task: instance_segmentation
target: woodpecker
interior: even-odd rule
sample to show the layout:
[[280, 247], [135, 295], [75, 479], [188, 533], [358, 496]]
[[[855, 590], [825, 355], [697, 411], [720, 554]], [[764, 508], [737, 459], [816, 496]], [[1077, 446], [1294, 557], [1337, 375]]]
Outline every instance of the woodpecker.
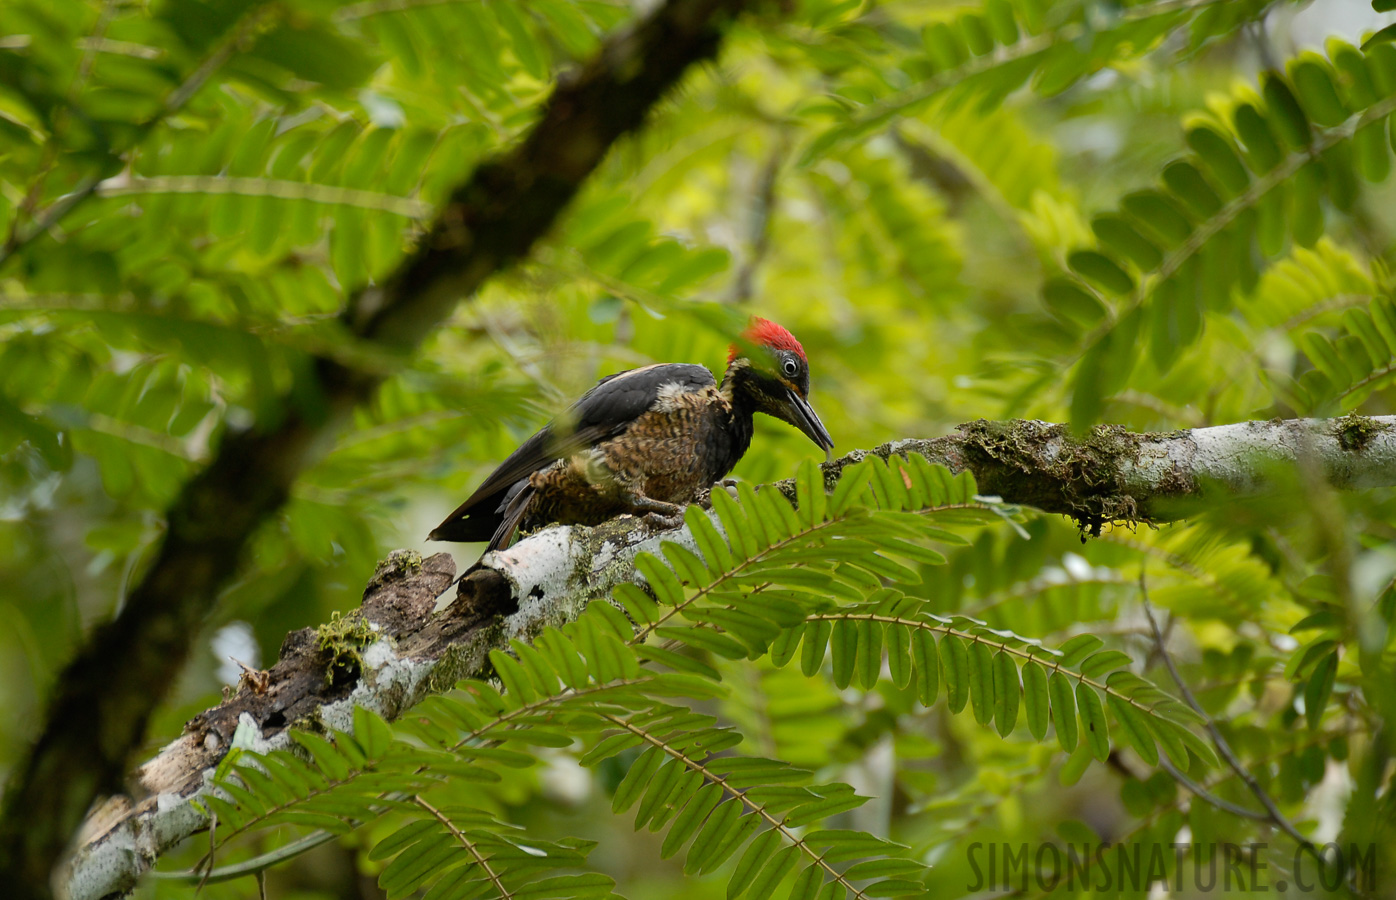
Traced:
[[705, 501], [708, 491], [731, 471], [750, 446], [757, 411], [794, 425], [830, 456], [834, 441], [809, 403], [809, 365], [802, 346], [788, 330], [765, 319], [754, 317], [738, 343], [731, 346], [726, 370], [720, 385], [705, 366], [690, 364], [657, 364], [621, 372], [602, 379], [563, 415], [525, 441], [479, 487], [428, 536], [430, 540], [466, 542], [488, 541], [489, 551], [509, 547], [515, 536], [553, 523], [595, 525], [622, 514], [643, 515], [660, 527], [677, 527], [685, 504]]

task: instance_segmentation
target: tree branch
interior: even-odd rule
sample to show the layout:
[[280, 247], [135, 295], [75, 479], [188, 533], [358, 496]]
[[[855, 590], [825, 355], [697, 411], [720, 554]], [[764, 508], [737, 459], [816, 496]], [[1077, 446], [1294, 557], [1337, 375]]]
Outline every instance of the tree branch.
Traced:
[[[917, 453], [956, 472], [973, 471], [981, 494], [1071, 517], [1096, 536], [1104, 523], [1162, 523], [1187, 517], [1218, 497], [1254, 495], [1274, 486], [1274, 477], [1300, 460], [1312, 461], [1331, 486], [1344, 490], [1396, 485], [1396, 416], [1365, 417], [1353, 415], [1333, 420], [1271, 420], [1153, 434], [1131, 433], [1118, 426], [1097, 426], [1083, 436], [1073, 436], [1068, 426], [1035, 421], [972, 422], [941, 438], [898, 440], [869, 451], [856, 451], [823, 467], [827, 485], [831, 490], [843, 468], [871, 454], [882, 457]], [[790, 499], [794, 498], [793, 480], [776, 486]]]
[[[303, 382], [280, 399], [278, 415], [248, 430], [228, 433], [212, 463], [186, 485], [167, 514], [167, 533], [157, 555], [117, 618], [97, 629], [59, 678], [43, 732], [6, 792], [0, 824], [0, 879], [13, 898], [48, 897], [50, 873], [94, 797], [121, 790], [130, 755], [143, 738], [148, 717], [180, 670], [198, 629], [235, 567], [253, 530], [283, 505], [296, 478], [311, 463], [355, 406], [369, 399], [385, 377], [320, 358]], [[644, 19], [608, 40], [594, 59], [558, 84], [538, 123], [518, 147], [482, 166], [454, 193], [418, 247], [389, 278], [349, 299], [343, 318], [355, 336], [374, 348], [405, 356], [465, 298], [541, 239], [581, 184], [621, 136], [641, 125], [646, 115], [689, 66], [716, 54], [722, 20], [744, 7], [742, 0], [669, 0]]]
[[[87, 824], [88, 841], [77, 853], [68, 883], [72, 900], [94, 900], [129, 888], [166, 850], [205, 826], [203, 818], [184, 801], [203, 790], [208, 774], [234, 741], [259, 750], [287, 745], [290, 726], [350, 730], [353, 706], [362, 705], [392, 720], [430, 693], [446, 690], [464, 677], [489, 677], [488, 653], [515, 638], [528, 641], [543, 627], [572, 621], [594, 598], [608, 596], [615, 585], [642, 580], [633, 563], [639, 551], [657, 552], [662, 539], [699, 550], [686, 527], [653, 535], [639, 519], [623, 517], [596, 528], [564, 526], [547, 529], [503, 551], [485, 555], [462, 579], [456, 598], [439, 611], [437, 598], [454, 581], [455, 565], [445, 553], [427, 558], [399, 550], [374, 575], [357, 616], [371, 625], [371, 644], [336, 648], [334, 635], [352, 632], [344, 627], [300, 630], [288, 636], [265, 682], [243, 684], [234, 697], [190, 721], [184, 734], [139, 770], [140, 786], [149, 795], [135, 806], [112, 804]], [[1294, 463], [1309, 453], [1333, 486], [1351, 489], [1396, 485], [1396, 417], [1256, 422], [1164, 434], [1136, 434], [1105, 427], [1077, 440], [1065, 427], [1039, 422], [975, 422], [941, 439], [896, 441], [825, 464], [826, 485], [831, 488], [843, 468], [865, 457], [919, 453], [956, 471], [972, 470], [982, 491], [1096, 524], [1128, 509], [1133, 517], [1161, 523], [1177, 515], [1180, 500], [1221, 499], [1264, 490], [1274, 466]], [[794, 500], [792, 482], [772, 485]]]

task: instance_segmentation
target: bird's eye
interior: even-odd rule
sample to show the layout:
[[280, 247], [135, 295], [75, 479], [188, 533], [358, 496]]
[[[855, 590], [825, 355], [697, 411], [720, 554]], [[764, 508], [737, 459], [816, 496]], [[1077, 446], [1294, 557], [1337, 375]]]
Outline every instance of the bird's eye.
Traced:
[[784, 360], [782, 368], [785, 375], [792, 378], [798, 374], [799, 369], [798, 364], [792, 359], [788, 358]]

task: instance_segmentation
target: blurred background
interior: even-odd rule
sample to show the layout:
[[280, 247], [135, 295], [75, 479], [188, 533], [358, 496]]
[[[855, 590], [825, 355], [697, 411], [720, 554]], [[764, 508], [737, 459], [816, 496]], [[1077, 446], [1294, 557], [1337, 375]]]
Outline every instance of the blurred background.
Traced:
[[[1225, 116], [1263, 72], [1337, 37], [1356, 43], [1394, 19], [1357, 0], [1116, 3], [1079, 0], [1012, 2], [1020, 22], [1036, 15], [1048, 56], [997, 52], [945, 68], [937, 28], [996, 6], [913, 0], [801, 0], [733, 26], [718, 62], [693, 73], [639, 136], [618, 147], [535, 255], [460, 308], [298, 483], [291, 504], [261, 531], [149, 735], [153, 752], [249, 667], [269, 666], [285, 633], [355, 607], [376, 561], [395, 548], [451, 552], [464, 568], [480, 548], [426, 544], [424, 537], [511, 449], [603, 375], [656, 361], [697, 362], [721, 371], [730, 337], [752, 313], [775, 319], [797, 334], [811, 360], [813, 401], [841, 450], [940, 434], [975, 418], [1071, 419], [1076, 364], [1099, 331], [1042, 296], [1075, 248], [1095, 245], [1091, 222], [1187, 152], [1186, 125]], [[454, 183], [529, 127], [557, 72], [594, 52], [601, 38], [652, 4], [600, 0], [288, 2], [286, 21], [237, 51], [181, 110], [160, 117], [160, 103], [250, 4], [199, 0], [11, 0], [0, 6], [0, 218], [8, 232], [97, 173], [98, 196], [0, 264], [0, 778], [37, 731], [54, 677], [92, 626], [116, 613], [162, 534], [164, 508], [232, 425], [273, 421], [274, 399], [313, 352], [358, 359], [334, 320], [347, 292], [389, 272]], [[1285, 736], [1303, 709], [1281, 670], [1307, 603], [1342, 595], [1368, 610], [1396, 574], [1396, 511], [1388, 490], [1341, 497], [1298, 492], [1274, 504], [1159, 530], [1116, 528], [1086, 543], [1068, 520], [1029, 516], [1025, 534], [993, 527], [925, 579], [933, 602], [1053, 642], [1085, 624], [1143, 660], [1151, 647], [1136, 602], [1140, 566], [1149, 571], [1156, 602], [1189, 622], [1187, 671], [1209, 707], [1236, 716], [1238, 742], [1279, 794], [1335, 835], [1343, 817], [1348, 734], [1369, 726], [1354, 690], [1316, 732]], [[753, 752], [771, 753], [876, 796], [855, 824], [924, 847], [947, 896], [966, 894], [965, 842], [1092, 834], [1109, 840], [1179, 825], [1172, 780], [1129, 766], [1092, 766], [1032, 741], [1006, 741], [888, 689], [853, 693], [764, 664], [731, 663], [722, 715], [742, 726]], [[1282, 416], [1394, 411], [1381, 364], [1332, 391], [1312, 390], [1313, 335], [1341, 338], [1345, 312], [1386, 296], [1396, 205], [1389, 181], [1319, 205], [1317, 233], [1286, 240], [1167, 353], [1144, 350], [1089, 418], [1150, 431]], [[685, 879], [606, 799], [623, 771], [588, 774], [561, 752], [553, 764], [514, 775], [485, 800], [519, 825], [602, 840], [592, 859], [632, 898], [717, 897], [721, 882]], [[274, 897], [377, 897], [363, 837], [348, 837], [272, 874]], [[758, 483], [787, 476], [817, 450], [792, 428], [765, 418], [736, 475]], [[206, 896], [257, 896], [247, 882], [207, 887]], [[144, 896], [188, 895], [191, 888], [155, 882]]]

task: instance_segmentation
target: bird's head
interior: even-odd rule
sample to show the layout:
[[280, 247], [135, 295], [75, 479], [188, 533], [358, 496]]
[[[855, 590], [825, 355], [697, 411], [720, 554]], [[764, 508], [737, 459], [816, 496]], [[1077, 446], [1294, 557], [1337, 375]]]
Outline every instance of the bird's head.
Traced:
[[764, 318], [754, 317], [748, 327], [730, 348], [727, 371], [734, 392], [739, 392], [758, 410], [794, 425], [832, 458], [832, 438], [808, 401], [809, 383], [809, 364], [800, 342], [785, 328]]

